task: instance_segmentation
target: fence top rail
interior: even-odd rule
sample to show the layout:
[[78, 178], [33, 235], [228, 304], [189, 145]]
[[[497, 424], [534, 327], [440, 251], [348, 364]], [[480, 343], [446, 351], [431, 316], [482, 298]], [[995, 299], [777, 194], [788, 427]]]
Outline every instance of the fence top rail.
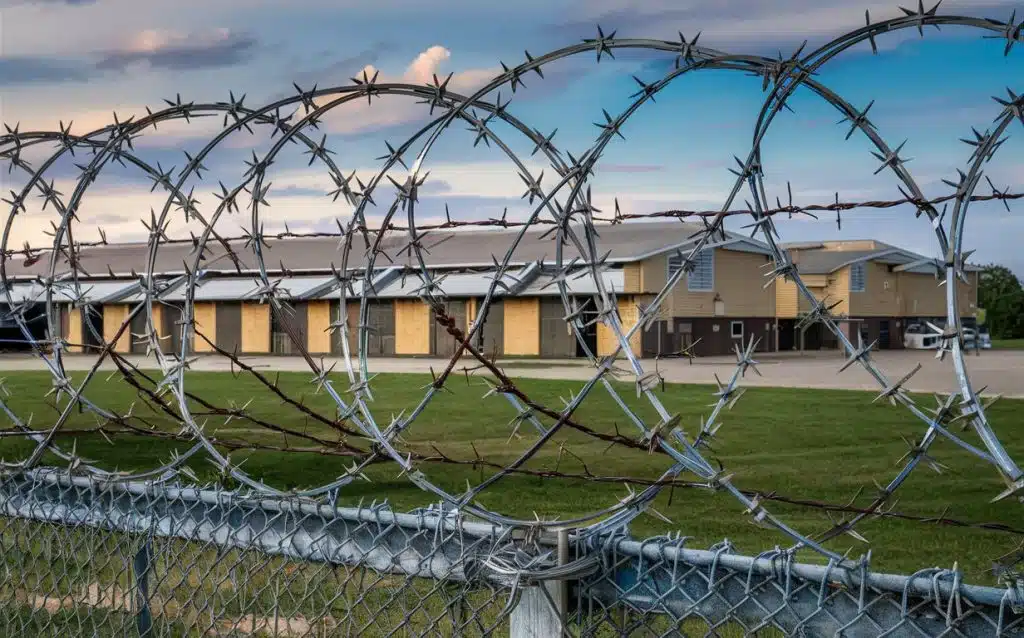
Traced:
[[639, 541], [628, 537], [622, 537], [610, 543], [618, 554], [651, 561], [676, 562], [713, 569], [720, 568], [734, 572], [745, 572], [758, 577], [775, 577], [789, 573], [805, 581], [821, 582], [849, 588], [893, 593], [914, 598], [927, 597], [949, 598], [953, 593], [973, 603], [996, 607], [1006, 604], [1016, 607], [1024, 605], [1022, 594], [1011, 587], [1001, 588], [966, 584], [962, 582], [958, 570], [935, 567], [922, 569], [910, 575], [871, 572], [867, 561], [862, 561], [860, 569], [852, 569], [832, 564], [824, 565], [796, 562], [786, 551], [768, 552], [753, 556], [731, 553], [731, 545], [725, 541], [712, 550], [683, 548], [681, 538], [663, 537]]
[[304, 515], [358, 522], [370, 522], [395, 525], [406, 529], [451, 531], [459, 528], [464, 535], [481, 538], [492, 537], [506, 530], [495, 524], [472, 521], [458, 520], [453, 510], [421, 509], [406, 513], [394, 512], [386, 502], [370, 506], [352, 507], [337, 507], [298, 496], [276, 496], [197, 486], [181, 486], [159, 481], [132, 481], [116, 482], [90, 476], [71, 476], [59, 469], [39, 468], [22, 474], [30, 482], [89, 489], [104, 487], [121, 490], [135, 496], [149, 495], [163, 499], [200, 503], [208, 505], [258, 508], [270, 512], [290, 512]]
[[[779, 578], [789, 574], [801, 580], [865, 591], [893, 593], [902, 597], [947, 599], [954, 595], [973, 603], [993, 607], [1024, 605], [1024, 597], [1012, 587], [1002, 588], [965, 584], [957, 569], [929, 568], [907, 575], [872, 572], [867, 559], [861, 561], [858, 568], [797, 562], [792, 552], [780, 550], [749, 556], [734, 553], [733, 545], [727, 539], [708, 550], [686, 548], [686, 536], [664, 536], [638, 540], [620, 533], [598, 538], [577, 537], [570, 532], [570, 541], [586, 540], [586, 552], [630, 557], [643, 561], [690, 565], [699, 568], [745, 573], [757, 578]], [[223, 508], [248, 508], [276, 513], [287, 513], [323, 519], [373, 523], [415, 531], [458, 532], [462, 535], [477, 538], [529, 539], [543, 546], [556, 547], [558, 535], [548, 532], [537, 534], [528, 529], [515, 529], [469, 520], [451, 511], [424, 509], [407, 513], [393, 512], [388, 504], [356, 507], [336, 507], [293, 496], [275, 497], [228, 490], [178, 486], [156, 481], [111, 482], [89, 476], [73, 476], [58, 468], [42, 468], [7, 476], [25, 487], [21, 494], [30, 498], [34, 488], [47, 486], [76, 488], [83, 491], [110, 490], [132, 496], [150, 496], [169, 501], [179, 501]]]

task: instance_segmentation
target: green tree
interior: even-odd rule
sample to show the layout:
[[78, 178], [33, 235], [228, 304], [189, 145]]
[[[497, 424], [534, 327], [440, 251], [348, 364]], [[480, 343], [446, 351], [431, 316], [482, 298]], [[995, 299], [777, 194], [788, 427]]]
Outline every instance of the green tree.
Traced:
[[1024, 289], [1015, 274], [1006, 267], [994, 264], [986, 266], [980, 274], [980, 282], [978, 295], [979, 307], [984, 308], [986, 312], [986, 324], [993, 339], [1008, 339], [1024, 337]]

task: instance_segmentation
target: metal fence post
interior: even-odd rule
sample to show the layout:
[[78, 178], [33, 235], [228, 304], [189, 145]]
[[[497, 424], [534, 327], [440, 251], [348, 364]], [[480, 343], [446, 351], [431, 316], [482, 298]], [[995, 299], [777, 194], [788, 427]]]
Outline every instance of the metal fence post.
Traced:
[[[543, 582], [536, 586], [524, 588], [517, 606], [510, 614], [510, 638], [548, 638], [565, 635], [565, 625], [568, 603], [568, 582], [564, 580]], [[569, 528], [557, 529], [557, 546], [558, 564], [563, 565], [569, 563]]]
[[136, 622], [139, 635], [144, 637], [151, 635], [153, 627], [153, 618], [150, 603], [149, 580], [153, 555], [151, 543], [153, 538], [147, 537], [134, 557], [133, 562], [136, 590]]

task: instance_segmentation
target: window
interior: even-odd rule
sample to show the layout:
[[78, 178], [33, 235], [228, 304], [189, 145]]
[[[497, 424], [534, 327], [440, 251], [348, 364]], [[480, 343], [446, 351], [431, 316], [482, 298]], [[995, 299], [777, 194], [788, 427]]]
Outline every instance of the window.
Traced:
[[679, 271], [682, 266], [684, 257], [681, 253], [677, 252], [670, 255], [668, 259], [668, 277], [671, 278], [675, 273]]
[[731, 337], [741, 339], [744, 337], [744, 325], [743, 321], [732, 321], [730, 324]]
[[865, 292], [866, 276], [865, 263], [861, 262], [852, 265], [850, 268], [850, 292]]
[[[714, 291], [714, 249], [704, 249], [693, 258], [693, 269], [687, 276], [688, 291]], [[684, 255], [677, 253], [668, 258], [668, 276], [672, 277], [683, 265]]]

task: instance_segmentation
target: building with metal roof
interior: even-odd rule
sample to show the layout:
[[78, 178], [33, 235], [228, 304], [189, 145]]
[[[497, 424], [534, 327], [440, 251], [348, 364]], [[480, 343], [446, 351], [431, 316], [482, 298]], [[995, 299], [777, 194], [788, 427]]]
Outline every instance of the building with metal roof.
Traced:
[[[940, 260], [875, 240], [846, 240], [783, 244], [803, 281], [815, 298], [833, 307], [832, 312], [843, 318], [851, 339], [856, 342], [858, 332], [867, 344], [877, 340], [879, 349], [903, 349], [905, 332], [909, 326], [927, 321], [943, 324], [946, 318], [945, 264]], [[809, 327], [809, 333], [799, 334], [794, 331], [799, 317], [812, 310], [812, 302], [799, 293], [794, 281], [781, 281], [775, 286], [780, 349], [799, 347], [802, 338], [805, 347], [833, 346], [837, 344], [822, 333], [820, 326]], [[957, 281], [961, 320], [966, 324], [974, 324], [977, 314], [979, 266], [966, 265], [964, 272], [965, 281]]]
[[[516, 244], [509, 265], [523, 267], [536, 262], [555, 264], [557, 245], [551, 227], [540, 226], [523, 232], [518, 229], [468, 229], [432, 230], [420, 234], [421, 242], [430, 249], [424, 254], [432, 269], [490, 269]], [[607, 264], [621, 264], [637, 262], [668, 252], [692, 246], [703, 227], [698, 224], [671, 222], [642, 222], [597, 226], [599, 248], [607, 254]], [[228, 249], [219, 242], [211, 241], [203, 248], [201, 259], [197, 244], [190, 241], [160, 244], [153, 258], [155, 273], [169, 276], [199, 270], [229, 274], [256, 273], [258, 265], [252, 251], [239, 241], [227, 242]], [[266, 269], [270, 274], [327, 274], [342, 267], [343, 255], [338, 238], [320, 237], [278, 239], [268, 237], [261, 249]], [[75, 254], [77, 277], [92, 279], [133, 276], [146, 272], [150, 257], [150, 247], [144, 243], [125, 243], [83, 248]], [[374, 266], [381, 269], [390, 266], [420, 266], [408, 249], [409, 235], [403, 231], [391, 231], [379, 238], [373, 233], [353, 236], [345, 269], [362, 273], [367, 267], [368, 242], [379, 250]], [[15, 280], [27, 280], [50, 275], [52, 266], [56, 276], [68, 274], [71, 268], [63, 254], [58, 256], [56, 265], [51, 265], [49, 255], [28, 265], [13, 259], [7, 266], [8, 278]], [[746, 236], [728, 233], [722, 247], [764, 252], [767, 246]], [[563, 264], [575, 260], [586, 263], [572, 244], [563, 244]]]
[[[154, 257], [152, 316], [130, 309], [144, 299], [150, 248], [144, 244], [124, 244], [82, 248], [76, 256], [76, 273], [60, 256], [55, 264], [46, 256], [28, 264], [11, 259], [7, 265], [13, 303], [42, 303], [45, 289], [39, 281], [53, 275], [66, 281], [54, 290], [54, 300], [62, 310], [62, 332], [72, 351], [98, 347], [131, 315], [132, 329], [121, 336], [115, 350], [143, 352], [147, 345], [137, 337], [152, 326], [169, 352], [180, 352], [184, 336], [190, 352], [291, 353], [336, 354], [357, 349], [356, 336], [361, 324], [367, 328], [366, 354], [381, 356], [450, 355], [458, 345], [421, 297], [428, 285], [406, 249], [409, 237], [402, 231], [383, 236], [351, 237], [353, 247], [346, 261], [336, 238], [268, 239], [262, 250], [268, 280], [264, 282], [252, 251], [240, 244], [211, 244], [200, 252], [192, 242], [161, 244]], [[601, 355], [612, 353], [618, 345], [596, 308], [597, 285], [590, 267], [571, 245], [564, 245], [559, 268], [553, 232], [543, 226], [522, 232], [518, 229], [432, 231], [424, 241], [432, 286], [446, 297], [446, 311], [464, 331], [475, 323], [484, 298], [494, 289], [475, 346], [503, 356], [575, 357], [589, 351]], [[786, 284], [764, 286], [772, 255], [767, 245], [747, 236], [728, 233], [697, 256], [693, 272], [682, 273], [650, 326], [634, 333], [629, 346], [641, 357], [692, 351], [699, 355], [726, 354], [739, 342], [755, 339], [759, 351], [779, 348], [779, 321], [790, 322], [808, 309]], [[844, 312], [883, 333], [886, 322], [930, 313], [942, 300], [920, 284], [934, 266], [921, 256], [878, 242], [815, 242], [788, 246], [811, 289], [831, 296], [844, 289]], [[671, 221], [597, 226], [601, 257], [598, 268], [604, 289], [614, 293], [622, 325], [632, 328], [641, 312], [682, 267], [682, 256], [693, 246], [703, 227]], [[187, 296], [185, 272], [202, 274], [192, 293], [193, 323], [184, 327], [181, 310]], [[382, 247], [370, 274], [365, 315], [360, 312], [366, 271], [366, 241]], [[566, 316], [575, 313], [586, 323], [582, 345], [567, 329]], [[496, 285], [496, 266], [515, 243], [515, 251]], [[864, 269], [868, 295], [849, 289]], [[558, 282], [565, 284], [571, 309], [564, 306]], [[284, 311], [266, 301], [271, 297], [284, 302]]]

